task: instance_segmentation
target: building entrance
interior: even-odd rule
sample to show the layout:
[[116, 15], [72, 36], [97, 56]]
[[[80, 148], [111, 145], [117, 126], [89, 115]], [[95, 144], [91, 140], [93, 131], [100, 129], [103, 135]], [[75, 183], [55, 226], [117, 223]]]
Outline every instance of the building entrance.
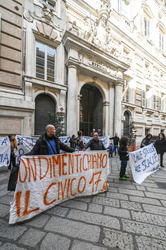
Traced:
[[98, 88], [94, 86], [91, 84], [85, 84], [82, 88], [80, 94], [81, 94], [80, 107], [80, 130], [83, 131], [83, 134], [88, 136], [91, 135], [92, 130], [95, 129], [96, 131], [99, 129], [101, 129], [101, 134], [103, 130], [103, 99], [101, 93]]

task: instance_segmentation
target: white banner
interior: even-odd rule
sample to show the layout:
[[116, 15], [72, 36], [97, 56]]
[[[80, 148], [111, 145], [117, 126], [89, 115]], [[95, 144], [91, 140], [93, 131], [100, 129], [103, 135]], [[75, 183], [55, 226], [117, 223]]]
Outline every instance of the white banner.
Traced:
[[9, 165], [10, 159], [10, 151], [11, 153], [10, 146], [10, 142], [8, 137], [0, 137], [0, 167], [4, 167], [3, 166], [7, 167]]
[[155, 148], [152, 143], [149, 145], [133, 152], [130, 152], [129, 155], [129, 163], [131, 167], [133, 178], [136, 183], [141, 184], [144, 180], [147, 177], [158, 170], [159, 168], [158, 156]]
[[29, 219], [38, 214], [64, 201], [75, 197], [95, 194], [99, 192], [103, 192], [107, 190], [107, 175], [109, 174], [108, 153], [105, 151], [90, 151], [86, 152], [76, 153], [68, 154], [70, 153], [56, 155], [40, 156], [23, 156], [20, 160], [20, 168], [14, 198], [10, 206], [10, 215], [9, 224], [12, 224]]
[[36, 142], [38, 138], [34, 137], [30, 137], [26, 136], [16, 135], [17, 145], [18, 153], [18, 157], [16, 159], [16, 165], [18, 165], [21, 157], [22, 156], [27, 153], [31, 151]]

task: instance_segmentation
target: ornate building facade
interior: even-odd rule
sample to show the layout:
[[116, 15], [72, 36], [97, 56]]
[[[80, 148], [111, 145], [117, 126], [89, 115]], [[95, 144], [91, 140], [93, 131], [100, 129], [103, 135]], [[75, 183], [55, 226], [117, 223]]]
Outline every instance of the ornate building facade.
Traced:
[[[7, 9], [6, 3], [1, 5], [1, 76], [0, 107], [1, 135], [12, 133], [18, 133], [24, 135], [38, 135], [44, 132], [45, 125], [49, 122], [48, 117], [49, 112], [57, 112], [63, 109], [65, 114], [66, 135], [76, 134], [80, 128], [85, 135], [89, 135], [93, 128], [102, 130], [102, 134], [112, 136], [116, 131], [121, 137], [125, 125], [132, 121], [136, 129], [137, 143], [149, 132], [156, 136], [160, 131], [166, 132], [166, 27], [166, 0], [144, 0], [140, 1], [132, 0], [76, 0], [12, 0]], [[18, 17], [19, 23], [16, 23], [14, 17], [9, 19], [9, 12]]]

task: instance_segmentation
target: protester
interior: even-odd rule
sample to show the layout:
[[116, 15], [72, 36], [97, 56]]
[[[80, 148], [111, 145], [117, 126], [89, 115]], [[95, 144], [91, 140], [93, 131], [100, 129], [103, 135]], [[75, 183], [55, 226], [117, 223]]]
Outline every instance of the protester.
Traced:
[[94, 132], [96, 132], [95, 128], [94, 128], [91, 133], [91, 137], [93, 137]]
[[143, 139], [141, 143], [140, 148], [144, 147], [150, 144], [151, 144], [152, 134], [148, 133], [150, 134], [147, 134], [145, 138]]
[[97, 131], [99, 136], [103, 136], [102, 135], [101, 129], [98, 129]]
[[83, 139], [82, 140], [83, 132], [81, 130], [77, 132], [77, 136], [78, 134], [77, 139], [77, 143], [76, 147], [79, 151], [83, 150], [84, 146]]
[[164, 167], [163, 162], [163, 160], [164, 150], [166, 146], [166, 142], [164, 133], [159, 133], [158, 137], [155, 142], [154, 146], [156, 149], [158, 156], [159, 154], [160, 160], [160, 166], [163, 167]]
[[124, 173], [126, 173], [127, 161], [129, 160], [129, 156], [127, 147], [128, 141], [128, 137], [124, 136], [123, 136], [120, 141], [120, 146], [118, 151], [119, 153], [121, 163], [120, 174], [119, 180], [127, 180], [129, 177]]
[[110, 143], [110, 144], [107, 148], [109, 153], [109, 157], [113, 157], [114, 147], [112, 143]]
[[25, 155], [48, 155], [59, 154], [61, 149], [62, 150], [67, 152], [71, 152], [78, 151], [77, 149], [69, 147], [63, 143], [61, 142], [59, 138], [55, 136], [56, 130], [56, 128], [52, 125], [50, 124], [46, 126], [46, 133], [40, 136], [40, 137], [36, 142], [36, 143], [31, 151]]
[[99, 139], [98, 134], [99, 133], [95, 132], [93, 134], [93, 139], [88, 142], [85, 146], [83, 150], [85, 150], [90, 147], [90, 150], [106, 150], [106, 148], [104, 146], [102, 141], [100, 140]]
[[76, 148], [77, 143], [77, 139], [75, 135], [72, 135], [72, 136], [69, 141], [71, 149], [72, 148]]
[[8, 167], [8, 171], [11, 171], [11, 167], [12, 168], [16, 166], [16, 160], [17, 154], [16, 156], [17, 146], [17, 142], [14, 135], [8, 135], [10, 142], [10, 151], [11, 149], [10, 157], [10, 161]]
[[117, 134], [116, 132], [114, 137], [110, 137], [110, 139], [114, 139], [113, 140], [114, 147], [115, 157], [118, 149], [119, 141], [120, 140]]

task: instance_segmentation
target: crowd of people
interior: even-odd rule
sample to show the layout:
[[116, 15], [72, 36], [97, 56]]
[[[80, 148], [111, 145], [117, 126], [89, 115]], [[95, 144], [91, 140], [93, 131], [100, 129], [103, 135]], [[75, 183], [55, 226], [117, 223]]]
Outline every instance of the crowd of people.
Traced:
[[[110, 158], [111, 157], [118, 155], [121, 162], [121, 166], [119, 176], [119, 180], [126, 180], [129, 178], [126, 174], [126, 169], [129, 158], [129, 154], [127, 144], [128, 146], [128, 137], [124, 136], [120, 139], [117, 133], [115, 133], [115, 136], [109, 138], [111, 141], [110, 145], [106, 148], [105, 147], [99, 136], [101, 136], [101, 130], [95, 131], [97, 130], [93, 129], [91, 134], [92, 138], [89, 142], [85, 144], [83, 140], [83, 132], [78, 130], [77, 135], [72, 135], [69, 141], [70, 147], [60, 141], [60, 140], [56, 135], [56, 128], [50, 124], [46, 126], [46, 132], [40, 136], [36, 143], [30, 152], [25, 155], [48, 155], [59, 154], [61, 149], [62, 151], [73, 153], [71, 152], [84, 151], [89, 148], [91, 150], [107, 150]], [[158, 137], [153, 143], [159, 157], [161, 167], [164, 167], [163, 162], [163, 156], [166, 149], [166, 142], [164, 133], [159, 133]], [[16, 158], [17, 142], [14, 135], [9, 135], [10, 144], [11, 150], [10, 163], [7, 170], [11, 171], [11, 167], [14, 167], [16, 163]], [[140, 148], [144, 147], [152, 143], [152, 134], [149, 133], [141, 142]]]

